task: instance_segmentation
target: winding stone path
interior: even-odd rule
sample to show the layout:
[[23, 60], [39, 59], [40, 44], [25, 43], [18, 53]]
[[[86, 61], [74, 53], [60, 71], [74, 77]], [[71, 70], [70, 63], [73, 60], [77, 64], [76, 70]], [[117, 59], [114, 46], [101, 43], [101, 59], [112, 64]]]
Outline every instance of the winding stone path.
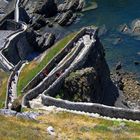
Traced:
[[[29, 106], [28, 102], [33, 99], [37, 97], [40, 94], [47, 94], [51, 93], [51, 95], [53, 95], [60, 89], [63, 82], [66, 77], [73, 71], [81, 67], [84, 63], [89, 53], [91, 48], [95, 46], [94, 45], [96, 41], [95, 36], [96, 38], [96, 29], [86, 28], [85, 27], [84, 34], [80, 35], [76, 42], [71, 42], [71, 43], [73, 46], [71, 50], [70, 50], [68, 54], [66, 54], [64, 58], [51, 70], [41, 82], [36, 85], [36, 87], [32, 89], [24, 95], [23, 100], [23, 106]], [[76, 49], [73, 51], [74, 47]]]

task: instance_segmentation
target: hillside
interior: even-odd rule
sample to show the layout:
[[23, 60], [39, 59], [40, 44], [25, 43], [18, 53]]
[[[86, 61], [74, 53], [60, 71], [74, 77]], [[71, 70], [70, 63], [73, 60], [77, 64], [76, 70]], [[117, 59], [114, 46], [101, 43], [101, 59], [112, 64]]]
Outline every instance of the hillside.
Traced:
[[[51, 139], [66, 140], [72, 139], [73, 140], [97, 140], [101, 139], [106, 140], [125, 140], [123, 139], [132, 140], [139, 140], [140, 136], [140, 127], [139, 123], [130, 122], [126, 121], [120, 121], [118, 120], [114, 121], [102, 119], [94, 118], [82, 115], [78, 115], [70, 113], [59, 112], [57, 113], [49, 113], [49, 114], [38, 117], [36, 121], [32, 121], [19, 119], [12, 117], [8, 117], [0, 116], [1, 127], [0, 128], [0, 134], [1, 140], [32, 140], [30, 139], [37, 140], [47, 140]], [[56, 135], [52, 136], [48, 134], [47, 129], [49, 126], [53, 126]]]

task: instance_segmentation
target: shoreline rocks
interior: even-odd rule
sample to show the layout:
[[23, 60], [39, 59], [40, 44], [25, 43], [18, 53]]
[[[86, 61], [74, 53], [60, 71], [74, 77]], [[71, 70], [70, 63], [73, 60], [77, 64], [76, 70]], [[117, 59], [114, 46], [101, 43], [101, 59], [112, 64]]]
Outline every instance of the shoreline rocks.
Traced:
[[140, 110], [140, 84], [136, 79], [135, 75], [131, 73], [125, 72], [122, 70], [117, 70], [116, 72], [112, 74], [112, 79], [115, 85], [122, 91], [124, 98], [124, 100], [122, 102], [126, 104], [129, 108], [133, 109], [137, 109]]

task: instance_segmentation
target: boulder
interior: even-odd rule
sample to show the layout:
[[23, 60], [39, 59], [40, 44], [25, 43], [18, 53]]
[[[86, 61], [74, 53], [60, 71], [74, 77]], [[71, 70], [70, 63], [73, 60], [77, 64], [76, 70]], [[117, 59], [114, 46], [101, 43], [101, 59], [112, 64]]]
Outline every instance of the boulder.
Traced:
[[116, 68], [114, 69], [119, 70], [123, 67], [122, 66], [121, 61], [120, 63], [119, 61], [116, 65]]
[[70, 10], [65, 13], [63, 13], [58, 21], [58, 24], [62, 25], [60, 26], [65, 26], [70, 20], [73, 16], [73, 12]]
[[10, 116], [14, 116], [18, 113], [17, 112], [12, 110], [6, 109], [0, 109], [0, 115]]
[[47, 23], [45, 17], [43, 16], [38, 16], [34, 21], [31, 26], [32, 26], [34, 30], [38, 30], [43, 27], [46, 26]]
[[56, 5], [55, 0], [46, 0], [46, 1], [41, 3], [37, 5], [35, 9], [35, 13], [39, 14], [44, 15], [47, 17], [51, 17], [56, 15], [57, 13], [57, 3]]
[[66, 0], [65, 3], [59, 5], [58, 7], [58, 11], [61, 12], [65, 12], [71, 10], [74, 12], [79, 11], [81, 11], [83, 9], [85, 1], [84, 3], [84, 0]]
[[136, 19], [138, 20], [134, 20], [132, 23], [132, 32], [135, 34], [140, 34], [140, 19]]
[[32, 120], [36, 120], [36, 118], [41, 114], [34, 112], [24, 112], [22, 113], [17, 113], [16, 117], [20, 119]]
[[50, 125], [47, 129], [48, 134], [53, 136], [57, 135], [56, 134], [53, 127], [51, 126]]
[[38, 48], [40, 51], [44, 51], [49, 48], [54, 44], [55, 39], [55, 35], [51, 33], [50, 34], [46, 33], [40, 37], [37, 37], [36, 40], [38, 43]]

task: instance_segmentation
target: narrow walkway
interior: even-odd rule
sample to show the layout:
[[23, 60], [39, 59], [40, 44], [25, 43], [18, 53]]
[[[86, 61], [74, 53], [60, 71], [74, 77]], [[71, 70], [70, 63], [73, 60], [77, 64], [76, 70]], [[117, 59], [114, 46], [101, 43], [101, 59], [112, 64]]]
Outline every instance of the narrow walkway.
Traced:
[[15, 71], [14, 69], [9, 78], [9, 79], [7, 87], [7, 99], [5, 100], [7, 100], [5, 104], [5, 108], [11, 109], [12, 104], [13, 102], [17, 97], [17, 87], [18, 79], [21, 69], [24, 67], [25, 63], [23, 62], [19, 62], [19, 64], [15, 67]]

